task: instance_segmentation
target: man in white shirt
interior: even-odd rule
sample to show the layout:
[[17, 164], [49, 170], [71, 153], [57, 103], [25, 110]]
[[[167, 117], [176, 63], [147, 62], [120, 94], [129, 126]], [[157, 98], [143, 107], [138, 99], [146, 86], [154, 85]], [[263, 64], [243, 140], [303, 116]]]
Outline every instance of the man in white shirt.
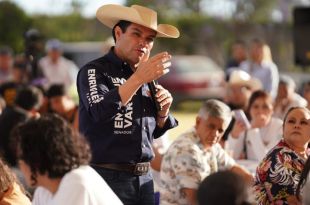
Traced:
[[47, 55], [41, 59], [40, 58], [39, 65], [39, 66], [43, 75], [47, 82], [46, 84], [46, 88], [47, 88], [52, 84], [64, 84], [67, 90], [68, 89], [72, 87], [70, 86], [75, 86], [76, 79], [78, 71], [78, 67], [72, 61], [67, 59], [62, 56], [62, 44], [59, 40], [55, 39], [51, 39], [47, 41], [46, 45], [46, 49]]

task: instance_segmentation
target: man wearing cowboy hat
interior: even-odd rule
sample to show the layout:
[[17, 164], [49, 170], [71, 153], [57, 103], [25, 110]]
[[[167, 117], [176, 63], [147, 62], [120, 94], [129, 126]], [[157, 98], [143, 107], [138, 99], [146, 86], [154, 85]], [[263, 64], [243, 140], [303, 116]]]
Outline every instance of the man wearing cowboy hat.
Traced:
[[[176, 38], [180, 36], [178, 29], [170, 25], [157, 24], [157, 13], [150, 9], [136, 5], [129, 7], [117, 5], [104, 5], [98, 9], [96, 16], [99, 21], [111, 28], [115, 44], [106, 55], [89, 63], [82, 67], [78, 75], [77, 83], [80, 100], [80, 106], [79, 110], [80, 116], [80, 130], [89, 140], [92, 150], [92, 165], [125, 204], [154, 204], [154, 194], [152, 177], [149, 170], [150, 162], [154, 155], [151, 146], [153, 138], [158, 138], [169, 129], [177, 126], [177, 121], [168, 113], [173, 100], [170, 93], [160, 85], [156, 86], [157, 92], [153, 99], [150, 95], [150, 91], [147, 83], [157, 79], [169, 71], [171, 55], [165, 52], [149, 57], [152, 48], [156, 37]], [[155, 100], [160, 104], [161, 109], [156, 109]]]
[[230, 74], [230, 77], [227, 86], [227, 92], [225, 98], [225, 102], [229, 105], [231, 109], [242, 109], [245, 111], [247, 107], [248, 101], [252, 93], [256, 90], [262, 89], [262, 85], [260, 81], [258, 79], [251, 76], [243, 70], [237, 69]]

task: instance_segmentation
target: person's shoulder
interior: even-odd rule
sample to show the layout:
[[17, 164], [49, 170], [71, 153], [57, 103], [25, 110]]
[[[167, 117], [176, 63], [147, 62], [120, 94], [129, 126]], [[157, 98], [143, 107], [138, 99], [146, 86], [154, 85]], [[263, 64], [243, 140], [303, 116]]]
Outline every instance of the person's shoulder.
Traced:
[[40, 66], [44, 66], [49, 63], [49, 57], [48, 56], [44, 56], [38, 60], [38, 63]]
[[69, 182], [73, 182], [77, 184], [84, 184], [97, 182], [98, 184], [101, 180], [102, 182], [102, 178], [98, 175], [96, 171], [89, 166], [87, 165], [83, 165], [79, 167], [75, 169], [74, 169], [69, 172], [64, 176], [63, 180]]
[[39, 60], [39, 62], [46, 61], [49, 59], [48, 55], [44, 55], [46, 56], [42, 56]]
[[7, 124], [10, 123], [19, 121], [18, 122], [26, 121], [25, 120], [27, 119], [28, 115], [24, 110], [18, 109], [14, 106], [7, 106], [3, 111], [1, 115], [0, 119]]
[[278, 144], [274, 147], [267, 153], [266, 157], [270, 159], [271, 161], [284, 162], [283, 160], [286, 160], [295, 158], [296, 156], [295, 152], [287, 145], [283, 139], [281, 140], [280, 140]]
[[278, 69], [276, 64], [272, 61], [264, 61], [261, 63], [262, 67], [262, 68], [272, 70], [277, 70]]
[[77, 66], [76, 65], [74, 61], [63, 56], [62, 57], [61, 55], [60, 60], [66, 64], [71, 65]]
[[107, 71], [111, 66], [111, 65], [105, 56], [98, 58], [91, 61], [87, 63], [80, 68], [78, 72], [78, 77], [81, 76], [88, 76], [89, 73], [96, 74], [94, 73], [99, 73]]
[[[58, 191], [58, 195], [56, 194], [54, 198], [53, 204], [60, 204], [58, 202], [63, 202], [63, 197], [66, 197], [68, 199], [67, 204], [83, 204], [78, 202], [85, 199], [87, 204], [90, 204], [89, 197], [93, 198], [93, 200], [98, 202], [95, 204], [109, 204], [106, 202], [111, 202], [111, 204], [121, 204], [120, 200], [117, 197], [108, 185], [104, 180], [94, 169], [87, 165], [84, 165], [72, 170], [65, 175], [62, 179]], [[103, 197], [102, 193], [105, 193]], [[76, 197], [70, 197], [72, 196], [78, 196]]]
[[99, 67], [103, 67], [108, 64], [110, 63], [106, 55], [101, 57], [100, 57], [91, 61], [87, 63], [81, 67], [81, 70], [86, 69], [92, 68], [94, 69], [98, 69]]
[[303, 107], [307, 106], [307, 100], [297, 93], [294, 93], [293, 96], [293, 102], [291, 103], [291, 107], [293, 107], [298, 106]]
[[33, 197], [32, 202], [33, 205], [46, 205], [51, 201], [53, 196], [51, 192], [45, 188], [40, 186], [39, 186], [35, 189]]
[[240, 61], [239, 68], [247, 67], [250, 66], [251, 62], [250, 60], [245, 60], [241, 62]]
[[284, 148], [285, 150], [285, 146], [283, 140], [280, 140], [274, 147], [270, 149], [268, 153], [266, 154], [265, 159], [276, 158], [278, 154], [279, 155], [283, 150]]
[[170, 146], [167, 152], [167, 154], [172, 156], [176, 156], [179, 158], [190, 156], [199, 155], [199, 153], [201, 153], [200, 141], [198, 137], [196, 135], [194, 129], [190, 129], [190, 130], [184, 133], [177, 138]]
[[191, 145], [197, 144], [196, 143], [198, 139], [196, 137], [195, 130], [194, 128], [190, 128], [190, 129], [181, 134], [180, 136], [175, 139], [171, 146], [175, 147], [179, 147], [182, 146], [180, 147]]

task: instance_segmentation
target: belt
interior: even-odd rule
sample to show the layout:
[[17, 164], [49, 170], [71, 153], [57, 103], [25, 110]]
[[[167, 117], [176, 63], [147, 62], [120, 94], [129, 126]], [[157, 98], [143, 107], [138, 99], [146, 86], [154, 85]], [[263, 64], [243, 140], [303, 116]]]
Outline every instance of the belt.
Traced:
[[96, 167], [100, 167], [113, 170], [129, 172], [135, 175], [139, 176], [147, 174], [150, 168], [150, 162], [140, 162], [142, 163], [132, 164], [90, 164]]

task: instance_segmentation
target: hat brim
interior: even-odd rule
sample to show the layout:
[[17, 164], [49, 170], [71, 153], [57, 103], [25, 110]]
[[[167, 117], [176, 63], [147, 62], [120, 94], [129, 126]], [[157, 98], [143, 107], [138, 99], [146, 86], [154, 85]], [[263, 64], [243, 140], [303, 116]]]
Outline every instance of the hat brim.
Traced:
[[233, 85], [234, 84], [246, 86], [250, 88], [252, 89], [250, 90], [254, 90], [253, 91], [262, 89], [262, 85], [260, 81], [256, 79], [252, 78], [250, 80], [246, 81], [241, 80], [233, 82], [231, 82], [229, 83]]
[[127, 7], [119, 5], [118, 5], [111, 4], [102, 6], [97, 10], [96, 15], [97, 19], [102, 23], [110, 28], [112, 28], [121, 20], [123, 20], [138, 24], [151, 29], [157, 32], [157, 37], [173, 38], [177, 38], [181, 35], [180, 34], [177, 28], [171, 25], [165, 24], [161, 24], [157, 25], [157, 28], [154, 28], [149, 25], [145, 24], [135, 9], [130, 7]]

